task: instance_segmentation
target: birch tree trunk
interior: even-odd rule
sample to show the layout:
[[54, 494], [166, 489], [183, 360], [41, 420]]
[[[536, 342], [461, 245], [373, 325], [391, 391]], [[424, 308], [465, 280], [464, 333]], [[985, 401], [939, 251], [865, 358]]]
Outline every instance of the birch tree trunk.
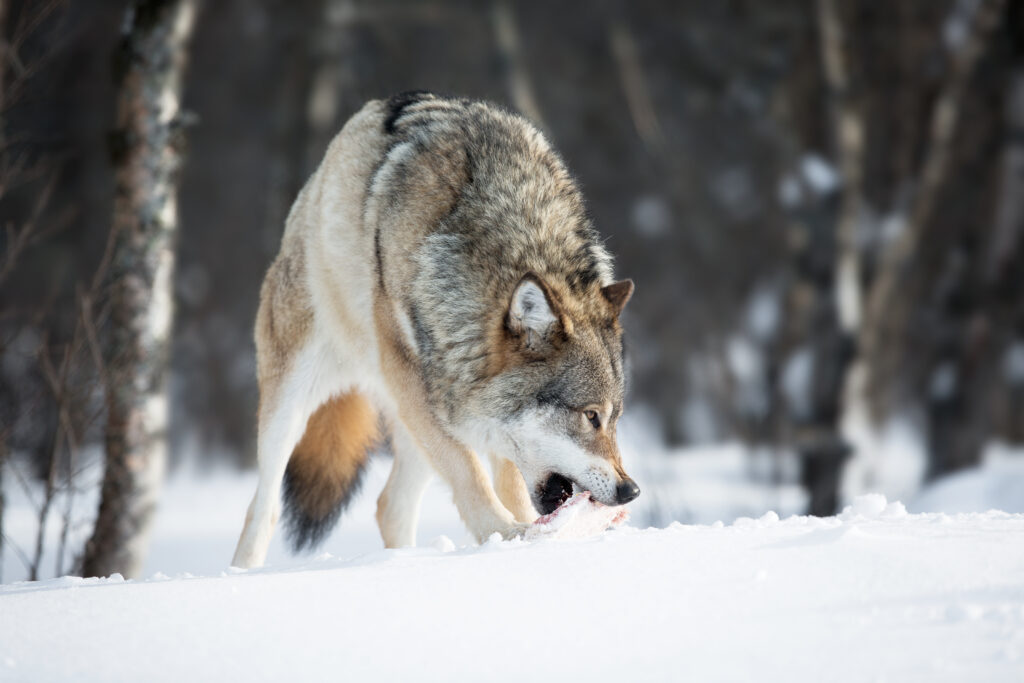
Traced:
[[848, 56], [850, 50], [843, 26], [839, 0], [820, 0], [818, 4], [818, 22], [820, 27], [822, 56], [829, 88], [836, 148], [843, 185], [836, 231], [836, 253], [834, 289], [835, 304], [842, 333], [851, 337], [855, 335], [860, 324], [862, 311], [861, 263], [858, 230], [864, 208], [864, 165], [866, 132], [862, 106], [854, 96]]
[[[5, 111], [6, 74], [7, 70], [6, 65], [8, 60], [7, 49], [7, 15], [9, 8], [7, 0], [0, 0], [0, 112]], [[6, 505], [4, 494], [4, 473], [7, 455], [6, 441], [7, 437], [6, 429], [0, 429], [0, 583], [3, 583], [3, 563], [5, 547], [4, 522], [4, 512]], [[6, 147], [6, 121], [0, 116], [0, 155]]]
[[197, 0], [135, 0], [127, 11], [120, 51], [115, 61], [119, 73], [115, 159], [115, 195], [110, 269], [111, 297], [110, 331], [106, 342], [107, 393], [106, 458], [99, 510], [93, 533], [86, 546], [82, 566], [83, 576], [102, 576], [117, 572], [129, 577], [139, 575], [166, 462], [168, 405], [166, 385], [172, 316], [172, 282], [176, 228], [176, 190], [183, 138], [180, 102], [187, 43], [193, 24]]
[[814, 371], [809, 390], [811, 397], [811, 416], [799, 431], [796, 446], [801, 462], [801, 482], [810, 495], [808, 513], [824, 517], [837, 512], [842, 469], [851, 451], [851, 444], [842, 432], [843, 382], [853, 355], [853, 341], [860, 323], [862, 306], [860, 242], [858, 233], [865, 209], [864, 180], [866, 122], [854, 67], [856, 59], [840, 0], [818, 0], [816, 8], [820, 53], [828, 96], [827, 101], [834, 148], [843, 181], [835, 231], [835, 256], [832, 269], [831, 302], [825, 301], [823, 296], [811, 300], [813, 330], [809, 339], [814, 361]]

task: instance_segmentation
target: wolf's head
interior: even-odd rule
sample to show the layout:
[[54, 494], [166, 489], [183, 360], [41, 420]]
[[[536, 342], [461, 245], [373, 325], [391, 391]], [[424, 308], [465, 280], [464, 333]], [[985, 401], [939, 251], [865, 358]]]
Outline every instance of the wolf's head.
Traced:
[[521, 278], [510, 294], [498, 344], [502, 347], [503, 367], [493, 383], [491, 424], [499, 424], [500, 438], [489, 438], [490, 448], [515, 463], [525, 479], [534, 507], [543, 515], [551, 512], [576, 489], [589, 491], [594, 499], [609, 506], [627, 503], [639, 496], [639, 488], [623, 469], [616, 439], [616, 424], [622, 413], [624, 388], [622, 331], [617, 318], [633, 291], [633, 281], [627, 280], [592, 289], [582, 296], [559, 295], [540, 275], [530, 273]]

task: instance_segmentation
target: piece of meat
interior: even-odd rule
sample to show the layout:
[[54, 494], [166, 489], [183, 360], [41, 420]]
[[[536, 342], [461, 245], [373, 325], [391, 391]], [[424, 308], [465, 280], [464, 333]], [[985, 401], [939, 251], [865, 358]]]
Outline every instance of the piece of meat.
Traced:
[[628, 510], [623, 506], [611, 507], [592, 500], [589, 492], [585, 491], [572, 496], [551, 513], [538, 518], [525, 534], [526, 539], [549, 538], [585, 538], [598, 535], [609, 528], [619, 526], [628, 519]]

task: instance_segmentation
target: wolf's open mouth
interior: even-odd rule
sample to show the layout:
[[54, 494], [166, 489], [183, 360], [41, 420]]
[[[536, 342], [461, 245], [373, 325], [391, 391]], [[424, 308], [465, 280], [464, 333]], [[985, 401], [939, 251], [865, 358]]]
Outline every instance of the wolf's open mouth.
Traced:
[[544, 483], [540, 500], [541, 509], [540, 512], [544, 515], [550, 514], [573, 495], [573, 482], [567, 478], [557, 473], [552, 473]]

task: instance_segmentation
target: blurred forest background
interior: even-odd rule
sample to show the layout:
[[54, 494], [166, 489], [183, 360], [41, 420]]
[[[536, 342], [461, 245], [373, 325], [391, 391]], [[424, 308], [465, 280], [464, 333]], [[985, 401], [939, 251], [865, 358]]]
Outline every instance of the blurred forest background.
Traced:
[[[1017, 0], [539, 1], [195, 0], [0, 0], [0, 475], [8, 486], [40, 486], [40, 518], [56, 493], [82, 486], [79, 473], [111, 466], [111, 402], [119, 387], [116, 278], [132, 276], [110, 265], [117, 197], [123, 196], [125, 74], [147, 56], [127, 49], [130, 34], [167, 12], [196, 11], [188, 28], [155, 69], [177, 60], [183, 104], [167, 124], [166, 146], [184, 160], [167, 175], [178, 202], [163, 236], [173, 253], [173, 325], [168, 348], [153, 347], [150, 392], [169, 392], [169, 457], [253, 464], [256, 392], [252, 330], [261, 278], [277, 250], [289, 205], [340, 127], [366, 100], [418, 88], [493, 100], [523, 112], [546, 131], [581, 182], [594, 220], [617, 259], [617, 273], [638, 284], [625, 318], [632, 366], [631, 405], [669, 447], [738, 440], [766, 464], [762, 476], [804, 486], [810, 512], [830, 515], [848, 492], [881, 487], [885, 466], [878, 435], [899, 422], [925, 452], [924, 480], [977, 464], [987, 443], [1024, 441], [1024, 2]], [[160, 276], [143, 276], [143, 286], [160, 287]], [[103, 497], [120, 495], [106, 482]]]

